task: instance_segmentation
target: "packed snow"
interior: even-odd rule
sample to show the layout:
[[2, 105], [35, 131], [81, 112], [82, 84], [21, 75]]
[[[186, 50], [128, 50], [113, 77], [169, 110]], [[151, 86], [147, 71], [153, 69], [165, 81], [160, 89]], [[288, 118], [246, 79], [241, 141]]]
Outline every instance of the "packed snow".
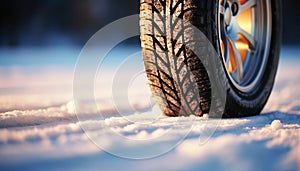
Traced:
[[[107, 70], [102, 73], [107, 80], [99, 80], [108, 84], [107, 88], [96, 89], [97, 96], [96, 101], [100, 113], [105, 114], [100, 117], [83, 120], [78, 120], [74, 99], [72, 97], [72, 85], [75, 60], [71, 57], [69, 63], [58, 66], [55, 62], [43, 65], [13, 64], [0, 65], [0, 170], [114, 170], [118, 169], [127, 170], [300, 170], [300, 94], [299, 87], [300, 83], [299, 72], [300, 59], [295, 58], [300, 51], [287, 47], [283, 49], [275, 86], [269, 101], [261, 115], [253, 117], [226, 119], [211, 119], [206, 115], [200, 118], [192, 116], [188, 117], [171, 118], [163, 115], [151, 98], [151, 94], [143, 81], [146, 81], [143, 74], [139, 75], [137, 84], [133, 80], [132, 87], [128, 89], [131, 93], [130, 102], [132, 108], [128, 109], [126, 107], [118, 108], [114, 103], [114, 99], [110, 98], [110, 85], [113, 71]], [[96, 112], [87, 107], [85, 112]]]

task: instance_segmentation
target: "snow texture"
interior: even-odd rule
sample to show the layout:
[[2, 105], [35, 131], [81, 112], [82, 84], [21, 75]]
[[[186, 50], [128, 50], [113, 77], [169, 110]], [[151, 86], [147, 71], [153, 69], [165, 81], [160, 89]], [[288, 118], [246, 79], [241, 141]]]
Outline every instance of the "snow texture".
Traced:
[[[152, 106], [149, 97], [150, 92], [139, 84], [132, 90], [133, 94], [131, 98], [132, 109], [117, 108], [110, 97], [110, 91], [95, 90], [102, 97], [97, 97], [97, 103], [101, 112], [109, 114], [101, 119], [92, 119], [79, 122], [75, 112], [74, 102], [72, 98], [72, 67], [59, 67], [52, 65], [46, 67], [17, 65], [0, 66], [0, 170], [115, 170], [119, 169], [126, 170], [300, 170], [300, 84], [299, 71], [300, 60], [292, 57], [293, 53], [287, 48], [283, 51], [275, 86], [269, 101], [261, 115], [253, 117], [230, 119], [209, 119], [207, 115], [203, 117], [170, 118], [162, 115], [157, 106]], [[151, 158], [141, 160], [125, 159], [117, 154], [133, 154], [140, 155], [140, 153], [154, 154], [155, 151], [161, 152]], [[118, 141], [112, 137], [112, 133], [137, 142], [148, 140], [146, 144], [140, 143], [134, 144]], [[92, 130], [87, 135], [80, 127], [87, 124]], [[92, 135], [101, 135], [99, 140], [91, 140]], [[110, 70], [105, 77], [108, 83], [110, 78]], [[214, 133], [207, 136], [207, 130], [214, 130]], [[123, 116], [117, 115], [118, 111], [125, 111]], [[178, 137], [183, 137], [183, 141], [179, 141]], [[99, 129], [100, 125], [104, 126]]]

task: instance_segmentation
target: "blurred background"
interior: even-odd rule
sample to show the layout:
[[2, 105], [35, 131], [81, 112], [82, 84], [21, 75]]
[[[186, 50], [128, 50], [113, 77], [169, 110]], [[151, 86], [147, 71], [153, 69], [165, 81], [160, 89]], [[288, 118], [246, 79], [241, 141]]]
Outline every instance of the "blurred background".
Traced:
[[[94, 33], [107, 24], [120, 18], [130, 15], [139, 13], [139, 0], [68, 0], [5, 0], [1, 2], [0, 9], [0, 48], [9, 47], [36, 46], [40, 47], [59, 46], [77, 46], [82, 47], [85, 43]], [[300, 1], [282, 0], [283, 10], [283, 45], [296, 45], [300, 44], [300, 10], [296, 9], [300, 6]], [[139, 45], [138, 38], [128, 41], [128, 43]]]
[[50, 0], [6, 0], [1, 2], [0, 11], [0, 46], [10, 47], [25, 46], [52, 46], [73, 45], [82, 47], [93, 34], [107, 24], [120, 18], [123, 17], [134, 14], [138, 14], [139, 10], [139, 0], [133, 0], [127, 1], [119, 0]]

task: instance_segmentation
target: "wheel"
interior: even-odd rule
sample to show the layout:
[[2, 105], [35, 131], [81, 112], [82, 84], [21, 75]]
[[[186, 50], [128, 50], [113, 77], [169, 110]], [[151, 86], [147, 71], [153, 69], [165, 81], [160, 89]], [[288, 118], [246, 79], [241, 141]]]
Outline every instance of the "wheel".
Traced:
[[[141, 0], [140, 11], [141, 42], [145, 66], [150, 88], [163, 112], [169, 116], [183, 116], [194, 115], [201, 116], [208, 113], [212, 104], [217, 102], [212, 101], [211, 76], [216, 77], [226, 94], [226, 99], [224, 111], [221, 117], [240, 117], [258, 115], [266, 103], [272, 90], [277, 70], [281, 38], [281, 9], [279, 0]], [[216, 61], [216, 71], [209, 71], [205, 66], [208, 61], [199, 59], [191, 49], [182, 42], [194, 42], [193, 46], [203, 51], [204, 56], [209, 45], [205, 44], [205, 40], [196, 39], [192, 32], [186, 31], [185, 22], [190, 23], [199, 29], [206, 37], [218, 55], [208, 56]], [[173, 20], [172, 16], [181, 18], [182, 25], [177, 19]], [[191, 88], [193, 83], [197, 88]], [[167, 17], [171, 16], [171, 20]], [[182, 39], [181, 43], [178, 39]]]

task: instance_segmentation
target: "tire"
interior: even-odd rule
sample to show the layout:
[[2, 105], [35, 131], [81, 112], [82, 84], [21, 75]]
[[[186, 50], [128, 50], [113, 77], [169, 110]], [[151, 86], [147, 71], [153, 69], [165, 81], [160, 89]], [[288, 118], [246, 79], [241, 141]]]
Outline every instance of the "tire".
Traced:
[[[262, 110], [268, 99], [272, 90], [277, 70], [281, 38], [281, 9], [279, 0], [265, 0], [264, 2], [251, 0], [232, 0], [234, 1], [220, 0], [141, 0], [140, 7], [140, 14], [141, 42], [145, 67], [151, 91], [154, 95], [158, 104], [164, 113], [169, 116], [187, 116], [192, 115], [201, 116], [209, 113], [212, 104], [217, 102], [212, 101], [212, 92], [210, 76], [217, 77], [218, 85], [221, 85], [222, 90], [226, 92], [226, 99], [224, 111], [222, 115], [223, 118], [234, 117], [241, 117], [258, 115]], [[209, 61], [201, 61], [190, 48], [183, 43], [177, 41], [179, 37], [183, 42], [194, 42], [193, 45], [200, 49], [205, 57], [209, 45], [204, 43], [204, 39], [196, 39], [192, 32], [187, 32], [184, 26], [185, 21], [198, 28], [206, 37], [214, 48], [218, 55], [213, 56], [214, 64], [217, 69], [213, 71], [207, 69], [205, 64]], [[244, 28], [240, 27], [239, 18], [247, 12], [251, 14], [251, 30], [246, 32]], [[182, 19], [183, 24], [178, 24], [176, 20], [168, 22], [166, 22], [167, 16], [174, 16]], [[248, 2], [255, 2], [247, 10], [240, 12], [246, 8]], [[237, 45], [241, 42], [247, 45], [247, 50]], [[165, 33], [171, 30], [170, 34]], [[236, 28], [241, 28], [238, 32]], [[177, 31], [173, 33], [176, 27]]]

